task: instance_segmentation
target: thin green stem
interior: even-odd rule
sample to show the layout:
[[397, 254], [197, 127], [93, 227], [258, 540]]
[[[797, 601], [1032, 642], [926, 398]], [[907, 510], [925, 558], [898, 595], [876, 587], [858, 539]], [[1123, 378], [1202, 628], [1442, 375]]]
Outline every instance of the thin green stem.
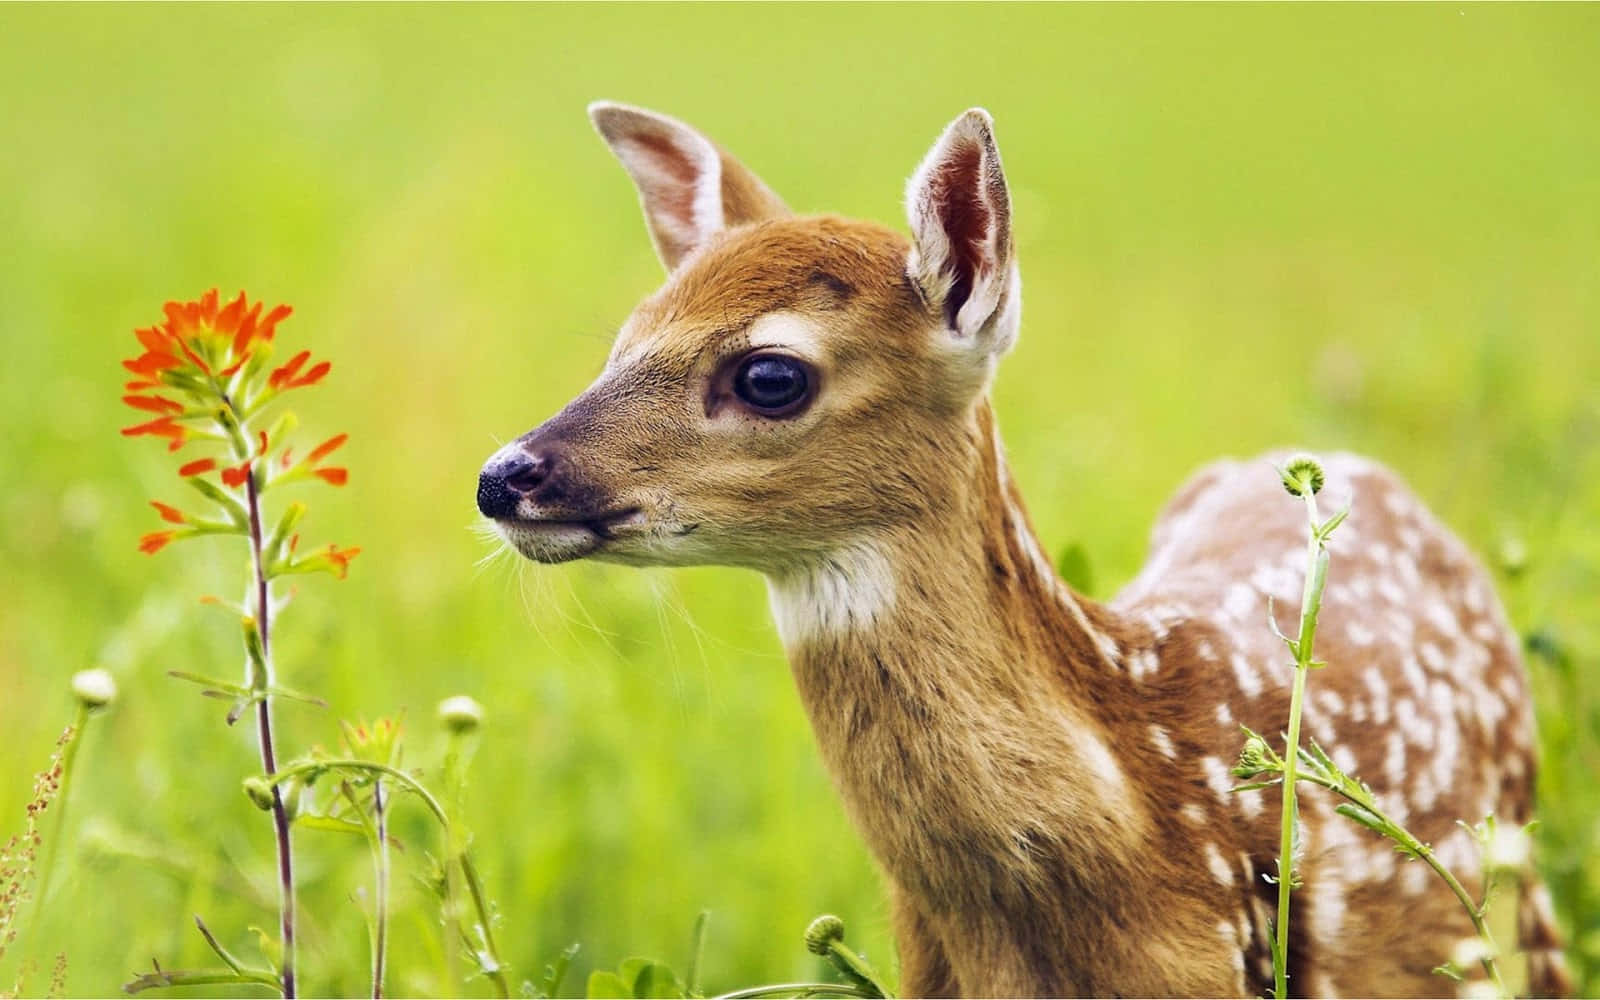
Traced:
[[[458, 828], [442, 805], [420, 782], [405, 772], [390, 765], [350, 758], [337, 758], [299, 762], [267, 776], [267, 781], [276, 789], [281, 783], [299, 775], [331, 770], [352, 770], [390, 777], [418, 795], [444, 831], [447, 848], [446, 872], [447, 878], [452, 863], [458, 868], [467, 884], [482, 932], [485, 953], [489, 960], [485, 971], [495, 986], [499, 997], [509, 997], [510, 989], [493, 935], [490, 910], [474, 865], [464, 846], [456, 843], [455, 834]], [[453, 906], [454, 894], [447, 892], [447, 907]]]
[[389, 880], [389, 859], [387, 837], [387, 815], [382, 780], [375, 780], [373, 806], [375, 827], [375, 938], [373, 967], [372, 1000], [382, 1000], [385, 972], [387, 937]]
[[1299, 742], [1307, 676], [1312, 666], [1315, 635], [1328, 562], [1324, 529], [1320, 526], [1314, 490], [1306, 487], [1302, 492], [1308, 515], [1307, 569], [1303, 589], [1298, 635], [1292, 646], [1295, 656], [1295, 674], [1292, 688], [1282, 788], [1282, 805], [1278, 873], [1278, 912], [1275, 928], [1274, 997], [1283, 1000], [1288, 996], [1288, 952], [1290, 917], [1290, 898], [1295, 879], [1294, 860], [1295, 836], [1298, 822], [1296, 784], [1298, 776]]
[[790, 983], [750, 988], [720, 995], [714, 1000], [758, 1000], [758, 998], [791, 996], [800, 998], [807, 997], [826, 997], [859, 998], [870, 1000], [874, 995], [858, 988], [836, 984], [812, 983]]
[[463, 849], [456, 857], [479, 918], [479, 927], [487, 959], [484, 970], [495, 986], [499, 997], [509, 999], [510, 989], [493, 935], [492, 924], [492, 913], [482, 889], [481, 882], [469, 855]]
[[1362, 819], [1362, 823], [1396, 843], [1407, 853], [1422, 860], [1443, 880], [1468, 914], [1476, 932], [1487, 947], [1487, 952], [1479, 963], [1502, 996], [1510, 996], [1497, 963], [1498, 947], [1484, 915], [1484, 907], [1474, 900], [1464, 886], [1440, 860], [1430, 846], [1422, 842], [1407, 829], [1383, 812], [1370, 794], [1358, 795], [1352, 793], [1350, 785], [1313, 770], [1303, 775], [1304, 779], [1335, 792], [1363, 812], [1370, 814], [1375, 824]]
[[283, 984], [278, 976], [268, 972], [248, 969], [237, 971], [229, 969], [211, 970], [174, 970], [146, 974], [122, 987], [126, 993], [135, 994], [147, 989], [176, 987], [233, 984], [257, 984], [279, 990], [283, 990]]
[[[270, 632], [271, 600], [264, 558], [261, 508], [257, 480], [259, 472], [253, 467], [245, 477], [252, 563], [252, 586], [255, 593], [255, 624], [261, 643], [262, 658], [260, 669], [252, 668], [251, 687], [261, 694], [256, 708], [259, 748], [263, 769], [270, 774], [277, 770], [270, 696], [266, 692], [271, 685]], [[272, 784], [272, 814], [277, 849], [280, 896], [280, 928], [282, 948], [282, 988], [286, 1000], [296, 997], [295, 962], [295, 891], [290, 824], [280, 787]]]
[[1287, 757], [1282, 785], [1282, 815], [1278, 872], [1278, 916], [1276, 924], [1276, 953], [1279, 959], [1274, 965], [1274, 996], [1279, 1000], [1287, 998], [1287, 962], [1289, 929], [1290, 895], [1294, 879], [1293, 856], [1295, 826], [1297, 822], [1296, 773], [1294, 748], [1298, 744], [1306, 670], [1296, 667], [1291, 703], [1288, 738], [1291, 749]]

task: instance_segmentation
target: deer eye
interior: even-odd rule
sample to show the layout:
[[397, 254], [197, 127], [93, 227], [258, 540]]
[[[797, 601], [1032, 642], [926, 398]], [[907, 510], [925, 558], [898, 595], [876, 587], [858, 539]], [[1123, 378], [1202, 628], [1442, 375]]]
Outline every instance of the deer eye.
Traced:
[[810, 383], [806, 367], [795, 359], [779, 355], [754, 355], [741, 363], [733, 379], [733, 392], [746, 404], [767, 416], [784, 416], [791, 412], [807, 397]]

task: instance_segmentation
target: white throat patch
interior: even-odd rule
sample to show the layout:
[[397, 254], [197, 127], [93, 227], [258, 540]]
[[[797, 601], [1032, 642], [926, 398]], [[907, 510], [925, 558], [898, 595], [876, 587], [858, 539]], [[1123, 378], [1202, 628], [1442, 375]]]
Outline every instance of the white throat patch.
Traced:
[[768, 578], [770, 603], [781, 640], [787, 649], [806, 644], [872, 628], [895, 603], [895, 578], [889, 559], [875, 543], [863, 542], [847, 546], [806, 567]]

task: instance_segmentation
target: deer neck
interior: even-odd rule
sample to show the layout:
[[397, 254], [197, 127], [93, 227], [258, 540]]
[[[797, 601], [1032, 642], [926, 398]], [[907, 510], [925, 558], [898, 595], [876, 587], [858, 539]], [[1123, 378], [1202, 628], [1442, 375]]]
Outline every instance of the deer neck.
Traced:
[[988, 900], [1032, 898], [1043, 885], [1127, 877], [1147, 816], [1116, 756], [1114, 724], [1095, 707], [1120, 678], [1116, 665], [1118, 624], [1107, 611], [1070, 593], [1043, 556], [1007, 471], [988, 404], [977, 406], [959, 448], [965, 481], [947, 496], [931, 489], [921, 517], [769, 578], [772, 604], [798, 686], [823, 753], [853, 818], [893, 879], [905, 889], [959, 907], [974, 894]]

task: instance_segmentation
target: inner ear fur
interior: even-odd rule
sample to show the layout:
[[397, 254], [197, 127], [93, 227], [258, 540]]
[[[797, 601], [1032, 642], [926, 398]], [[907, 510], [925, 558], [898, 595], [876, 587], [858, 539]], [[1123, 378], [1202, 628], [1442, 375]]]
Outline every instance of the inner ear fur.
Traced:
[[635, 183], [651, 237], [659, 256], [669, 272], [676, 270], [682, 261], [723, 229], [791, 214], [780, 198], [751, 171], [697, 130], [674, 118], [640, 108], [604, 101], [591, 104], [588, 110], [594, 126]]
[[940, 308], [948, 328], [963, 338], [986, 342], [1003, 351], [1014, 337], [1016, 272], [1012, 239], [1010, 198], [988, 112], [975, 108], [964, 113], [947, 127], [907, 184], [907, 212], [913, 235], [913, 249], [908, 259], [908, 272], [927, 297]]

